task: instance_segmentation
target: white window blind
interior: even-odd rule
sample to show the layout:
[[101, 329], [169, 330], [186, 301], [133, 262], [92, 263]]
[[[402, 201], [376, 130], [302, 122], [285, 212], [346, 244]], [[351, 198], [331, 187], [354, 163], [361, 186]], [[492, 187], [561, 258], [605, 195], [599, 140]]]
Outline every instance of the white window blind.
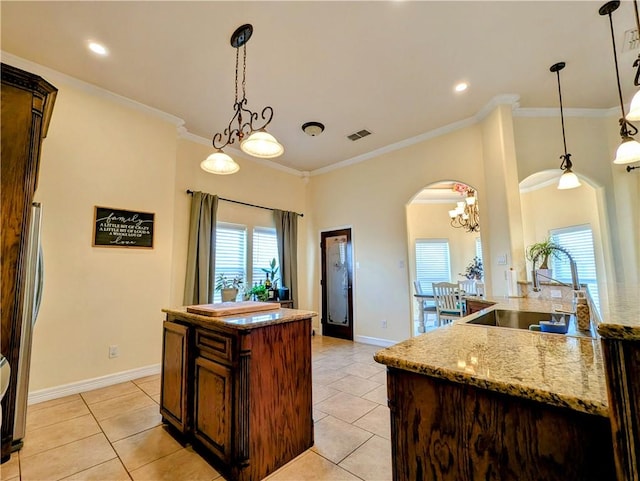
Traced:
[[[595, 306], [599, 308], [599, 299], [597, 283], [597, 277], [592, 230], [589, 225], [582, 225], [565, 228], [550, 230], [551, 237], [553, 241], [568, 251], [576, 262], [578, 273], [578, 277], [581, 284], [587, 284]], [[552, 277], [559, 281], [566, 283], [571, 283], [571, 272], [569, 260], [566, 256], [560, 254], [560, 259], [552, 258], [552, 268], [553, 272]]]
[[482, 238], [478, 237], [475, 240], [475, 256], [478, 257], [483, 264], [484, 267], [484, 264], [482, 254], [482, 248], [481, 239]]
[[[245, 226], [222, 223], [217, 223], [216, 232], [215, 275], [216, 281], [220, 273], [225, 274], [227, 278], [231, 280], [236, 276], [241, 276], [246, 283], [246, 230]], [[218, 290], [214, 292], [213, 302], [221, 302], [221, 294]], [[241, 291], [238, 298], [242, 295]]]
[[[251, 283], [262, 283], [266, 278], [266, 274], [261, 268], [270, 269], [271, 260], [276, 258], [276, 268], [279, 264], [277, 246], [276, 230], [273, 228], [256, 227], [253, 231], [253, 253], [252, 258], [253, 264]], [[280, 278], [280, 273], [278, 269], [278, 273], [276, 279]], [[281, 286], [283, 284], [279, 281], [277, 285]]]
[[449, 245], [448, 240], [444, 239], [417, 239], [415, 244], [416, 266], [416, 278], [420, 283], [423, 292], [429, 294], [433, 294], [432, 283], [439, 282], [450, 282], [451, 278]]

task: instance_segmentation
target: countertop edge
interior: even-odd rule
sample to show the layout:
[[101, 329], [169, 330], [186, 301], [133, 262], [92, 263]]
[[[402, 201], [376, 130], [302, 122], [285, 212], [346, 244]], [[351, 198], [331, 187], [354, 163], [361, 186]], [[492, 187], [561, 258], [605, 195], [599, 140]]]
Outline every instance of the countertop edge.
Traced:
[[[318, 315], [316, 312], [296, 309], [281, 308], [268, 311], [251, 312], [242, 314], [219, 317], [207, 316], [191, 313], [186, 311], [186, 307], [180, 307], [176, 308], [164, 308], [160, 310], [169, 315], [173, 315], [187, 320], [191, 320], [206, 327], [207, 324], [221, 326], [231, 329], [240, 330], [248, 330], [252, 329], [302, 320], [309, 319]], [[282, 316], [274, 318], [247, 322], [242, 320], [257, 317], [274, 316], [272, 315]]]
[[468, 385], [504, 394], [563, 408], [567, 408], [576, 411], [605, 417], [609, 417], [609, 408], [607, 404], [590, 402], [570, 396], [525, 386], [518, 385], [512, 382], [510, 383], [493, 381], [474, 375], [399, 359], [394, 356], [386, 356], [379, 350], [374, 356], [375, 361], [386, 366], [449, 381], [460, 384]]

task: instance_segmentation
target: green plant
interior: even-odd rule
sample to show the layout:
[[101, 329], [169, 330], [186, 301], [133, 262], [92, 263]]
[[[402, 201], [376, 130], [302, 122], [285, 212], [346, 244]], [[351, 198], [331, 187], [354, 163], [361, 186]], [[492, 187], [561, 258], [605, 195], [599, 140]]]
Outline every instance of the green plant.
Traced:
[[471, 263], [466, 267], [464, 273], [459, 273], [459, 275], [463, 276], [467, 279], [471, 280], [475, 279], [476, 280], [481, 280], [483, 276], [483, 265], [481, 260], [479, 257], [475, 256]]
[[276, 264], [276, 260], [277, 259], [273, 258], [270, 264], [270, 268], [261, 268], [262, 271], [270, 275], [271, 282], [275, 284], [279, 279], [276, 279], [276, 275], [279, 269], [279, 268]]
[[557, 258], [559, 258], [559, 253], [558, 249], [560, 246], [554, 242], [549, 236], [543, 241], [535, 243], [527, 247], [526, 254], [527, 259], [531, 261], [542, 259], [542, 261], [538, 268], [541, 269], [548, 269], [548, 260], [550, 256]]
[[222, 291], [222, 289], [234, 288], [238, 289], [242, 288], [243, 282], [242, 276], [236, 275], [230, 280], [225, 273], [221, 273], [216, 277], [216, 282], [215, 291]]
[[264, 301], [268, 300], [268, 293], [266, 287], [262, 284], [258, 284], [253, 286], [249, 291], [245, 292], [245, 299], [250, 299], [254, 295], [258, 301]]

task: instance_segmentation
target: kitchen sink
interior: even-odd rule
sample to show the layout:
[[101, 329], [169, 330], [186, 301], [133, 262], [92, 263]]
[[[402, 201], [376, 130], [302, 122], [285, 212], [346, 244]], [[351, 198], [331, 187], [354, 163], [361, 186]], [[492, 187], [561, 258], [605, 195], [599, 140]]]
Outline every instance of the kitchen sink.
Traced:
[[540, 321], [550, 321], [553, 316], [549, 313], [495, 309], [466, 322], [472, 324], [520, 329], [528, 330], [530, 325], [536, 324], [540, 324]]

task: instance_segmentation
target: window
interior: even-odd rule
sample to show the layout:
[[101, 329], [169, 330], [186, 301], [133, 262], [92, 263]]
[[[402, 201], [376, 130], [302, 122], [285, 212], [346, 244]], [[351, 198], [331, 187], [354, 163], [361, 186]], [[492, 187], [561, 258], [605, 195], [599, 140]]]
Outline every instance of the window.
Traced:
[[[484, 266], [482, 254], [482, 248], [481, 239], [482, 238], [478, 237], [475, 240], [475, 255], [483, 264], [483, 268]], [[484, 276], [484, 268], [483, 270], [483, 278]]]
[[[550, 230], [552, 240], [568, 251], [576, 262], [578, 271], [578, 277], [581, 284], [587, 284], [593, 301], [596, 307], [599, 308], [599, 299], [597, 281], [597, 276], [594, 249], [592, 230], [589, 225], [583, 225], [565, 228]], [[553, 277], [559, 281], [571, 284], [571, 273], [569, 259], [561, 255], [560, 259], [552, 258]]]
[[[255, 282], [260, 283], [265, 280], [266, 275], [262, 268], [270, 268], [271, 259], [276, 259], [276, 268], [278, 264], [278, 260], [276, 230], [274, 228], [254, 227], [251, 239], [247, 239], [247, 226], [217, 222], [216, 240], [215, 279], [223, 272], [230, 280], [235, 276], [242, 276], [244, 283], [244, 289], [249, 290]], [[214, 291], [213, 302], [221, 302], [221, 295], [220, 291]], [[238, 299], [242, 297], [243, 293], [241, 289]]]
[[253, 231], [252, 279], [251, 280], [252, 283], [260, 283], [266, 279], [266, 275], [262, 268], [270, 268], [271, 260], [276, 258], [276, 267], [280, 266], [279, 265], [277, 247], [276, 229], [272, 228], [256, 227]]
[[[221, 272], [231, 279], [235, 276], [242, 276], [246, 283], [246, 230], [245, 226], [230, 224], [218, 223], [216, 229], [215, 277], [215, 280]], [[221, 302], [221, 294], [218, 290], [214, 292], [213, 302]]]
[[423, 292], [429, 294], [433, 294], [432, 283], [439, 282], [450, 282], [451, 276], [449, 247], [448, 240], [444, 239], [417, 239], [415, 247], [416, 261], [416, 280], [420, 282]]

